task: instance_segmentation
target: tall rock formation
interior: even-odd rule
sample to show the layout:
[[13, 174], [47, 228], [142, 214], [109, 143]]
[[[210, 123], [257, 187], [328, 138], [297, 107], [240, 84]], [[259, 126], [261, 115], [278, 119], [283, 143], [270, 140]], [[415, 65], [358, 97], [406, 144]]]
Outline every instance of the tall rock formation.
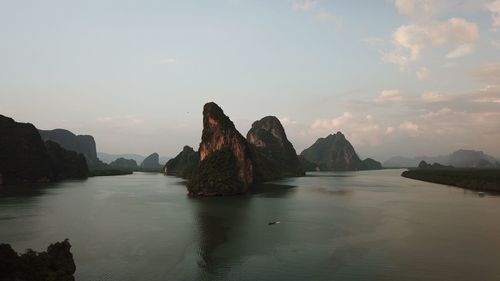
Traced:
[[19, 123], [10, 118], [0, 115], [0, 183], [4, 184], [22, 182], [39, 182], [50, 181], [54, 176], [53, 172], [51, 168], [49, 156], [42, 140], [35, 127], [29, 123]]
[[192, 147], [188, 146], [184, 146], [183, 150], [175, 157], [171, 159], [165, 164], [164, 169], [164, 173], [167, 175], [173, 175], [187, 179], [191, 177], [192, 174], [196, 168], [199, 162], [199, 155]]
[[290, 176], [303, 176], [304, 172], [296, 152], [293, 146], [287, 138], [285, 131], [279, 119], [274, 116], [267, 116], [253, 123], [251, 128], [247, 134], [247, 140], [252, 146], [255, 169], [255, 175], [256, 179], [261, 180], [280, 178]]
[[141, 164], [141, 168], [152, 169], [156, 169], [161, 167], [161, 165], [159, 163], [159, 157], [158, 153], [155, 152], [145, 158]]
[[68, 130], [62, 129], [55, 129], [53, 130], [38, 130], [43, 140], [45, 141], [49, 140], [57, 143], [67, 150], [74, 151], [82, 154], [85, 156], [87, 163], [89, 167], [98, 167], [104, 164], [98, 159], [96, 149], [96, 145], [95, 141], [93, 137], [89, 135], [76, 135]]
[[320, 138], [310, 147], [304, 150], [301, 155], [306, 160], [317, 165], [317, 168], [324, 171], [351, 171], [360, 170], [379, 169], [382, 167], [380, 163], [374, 160], [369, 158], [363, 161], [359, 158], [350, 142], [345, 137], [341, 132], [337, 132], [336, 134], [330, 135], [325, 138]]
[[254, 175], [253, 166], [250, 149], [246, 140], [236, 129], [232, 121], [226, 116], [221, 108], [216, 104], [212, 102], [205, 104], [203, 112], [203, 125], [202, 140], [199, 147], [200, 162], [198, 167], [188, 183], [188, 190], [190, 195], [195, 196], [230, 195], [247, 192], [254, 179]]

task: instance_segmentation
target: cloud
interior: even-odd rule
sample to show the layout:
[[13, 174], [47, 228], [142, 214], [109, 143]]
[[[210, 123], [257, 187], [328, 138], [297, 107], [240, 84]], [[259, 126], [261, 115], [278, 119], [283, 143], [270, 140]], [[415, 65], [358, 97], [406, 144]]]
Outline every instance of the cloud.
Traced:
[[393, 34], [393, 43], [396, 47], [396, 51], [399, 52], [411, 61], [419, 59], [423, 51], [428, 48], [442, 46], [448, 44], [461, 46], [462, 45], [474, 43], [479, 37], [479, 29], [476, 24], [459, 18], [453, 18], [447, 21], [423, 25], [415, 24], [405, 25], [398, 28]]
[[475, 67], [472, 71], [472, 73], [473, 77], [479, 81], [489, 84], [500, 85], [500, 62], [496, 63], [485, 64]]
[[382, 138], [385, 132], [377, 122], [373, 116], [369, 114], [367, 115], [361, 115], [357, 117], [353, 116], [349, 111], [342, 114], [344, 115], [329, 119], [319, 119], [314, 121], [310, 127], [308, 135], [324, 137], [329, 134], [334, 133], [337, 131], [342, 131], [353, 145], [358, 146], [379, 146], [382, 142]]
[[426, 67], [422, 67], [416, 71], [416, 75], [419, 80], [426, 80], [430, 77], [430, 73], [429, 69], [425, 68]]
[[490, 3], [486, 5], [486, 7], [491, 13], [492, 23], [492, 27], [495, 32], [499, 26], [500, 28], [500, 0], [496, 0], [496, 1]]
[[400, 91], [398, 90], [385, 90], [380, 93], [376, 100], [378, 102], [389, 102], [400, 101], [403, 99]]
[[435, 16], [437, 12], [437, 7], [434, 5], [436, 1], [428, 0], [395, 0], [394, 3], [399, 13], [415, 19], [429, 19]]
[[471, 53], [474, 51], [474, 45], [469, 44], [465, 44], [458, 47], [454, 50], [453, 50], [446, 55], [446, 58], [449, 59], [455, 58], [462, 57]]
[[296, 1], [292, 3], [292, 7], [294, 10], [307, 11], [313, 9], [318, 5], [319, 1], [320, 0], [305, 0], [301, 1]]
[[413, 137], [419, 136], [418, 135], [419, 127], [418, 125], [414, 123], [409, 121], [405, 121], [399, 125], [399, 129], [404, 132], [409, 133], [407, 134]]
[[279, 118], [279, 119], [282, 124], [282, 125], [286, 126], [287, 125], [293, 125], [297, 124], [297, 121], [293, 120], [292, 120], [288, 117], [281, 117], [283, 118]]
[[[451, 47], [451, 49], [445, 57], [450, 59], [464, 56], [473, 52], [474, 48], [474, 43], [478, 40], [480, 32], [477, 24], [461, 18], [451, 18], [445, 21], [439, 20], [436, 17], [442, 12], [449, 11], [452, 5], [458, 5], [459, 3], [455, 1], [409, 0], [395, 0], [394, 4], [399, 13], [409, 17], [410, 23], [399, 27], [392, 33], [392, 48], [381, 51], [383, 61], [394, 64], [399, 65], [401, 70], [405, 70], [410, 63], [417, 61], [422, 57], [426, 50], [441, 47]], [[464, 6], [468, 0], [459, 2]]]
[[450, 99], [446, 96], [438, 92], [432, 91], [428, 92], [424, 92], [421, 96], [421, 100], [426, 103], [434, 103], [441, 102], [449, 100]]
[[159, 60], [159, 64], [174, 64], [178, 61], [174, 58], [166, 58]]
[[311, 129], [316, 130], [318, 129], [323, 130], [327, 130], [333, 132], [340, 129], [348, 120], [352, 118], [352, 114], [349, 112], [344, 112], [341, 116], [331, 119], [321, 119], [315, 120], [311, 126]]

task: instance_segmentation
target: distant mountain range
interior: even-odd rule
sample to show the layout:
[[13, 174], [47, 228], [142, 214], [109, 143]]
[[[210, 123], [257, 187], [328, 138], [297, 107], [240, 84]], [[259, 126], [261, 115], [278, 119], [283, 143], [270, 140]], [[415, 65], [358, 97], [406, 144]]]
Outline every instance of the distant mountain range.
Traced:
[[431, 157], [426, 156], [410, 157], [405, 157], [397, 156], [389, 159], [383, 163], [383, 167], [417, 167], [422, 160], [428, 163], [438, 163], [444, 165], [450, 165], [456, 167], [479, 168], [487, 168], [500, 167], [500, 161], [491, 156], [481, 151], [469, 150], [460, 149], [448, 155], [443, 155]]
[[[97, 155], [100, 160], [108, 164], [120, 158], [132, 160], [134, 160], [139, 164], [143, 162], [146, 157], [146, 156], [131, 153], [127, 154], [112, 154], [101, 152], [97, 152]], [[160, 157], [159, 160], [160, 164], [163, 165], [171, 158], [169, 157]]]

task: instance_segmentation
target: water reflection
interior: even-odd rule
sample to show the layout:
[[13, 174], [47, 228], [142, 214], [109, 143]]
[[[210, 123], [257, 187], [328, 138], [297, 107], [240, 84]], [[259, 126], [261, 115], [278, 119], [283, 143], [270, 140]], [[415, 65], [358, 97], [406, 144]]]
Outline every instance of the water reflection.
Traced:
[[309, 191], [322, 194], [322, 195], [337, 196], [345, 196], [352, 195], [353, 191], [351, 190], [333, 189], [328, 189], [321, 187], [316, 187], [312, 188], [309, 188], [308, 191]]
[[[239, 256], [227, 255], [218, 255], [217, 250], [224, 244], [232, 241], [232, 239], [243, 239], [238, 234], [240, 226], [246, 222], [247, 213], [252, 200], [250, 196], [243, 196], [241, 197], [230, 197], [202, 198], [192, 199], [195, 203], [195, 219], [198, 230], [198, 248], [199, 258], [197, 262], [199, 271], [199, 276], [200, 280], [210, 280], [215, 277], [219, 278], [225, 275], [232, 264], [238, 263]], [[232, 250], [239, 252], [242, 250], [233, 247], [242, 244], [236, 243], [232, 243]]]

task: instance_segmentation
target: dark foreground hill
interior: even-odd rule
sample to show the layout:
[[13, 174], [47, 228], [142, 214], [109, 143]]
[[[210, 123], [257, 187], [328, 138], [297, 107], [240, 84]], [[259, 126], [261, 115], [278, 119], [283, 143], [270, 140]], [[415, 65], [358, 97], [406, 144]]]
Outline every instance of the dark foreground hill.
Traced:
[[36, 252], [30, 249], [23, 254], [16, 253], [9, 244], [0, 244], [0, 280], [5, 281], [74, 281], [74, 275], [76, 268], [72, 253], [70, 251], [71, 245], [67, 239], [62, 242], [57, 242], [49, 246], [45, 252]]
[[88, 175], [88, 168], [84, 156], [75, 152], [69, 151], [63, 148], [58, 144], [54, 142], [48, 141], [44, 143], [37, 130], [32, 124], [26, 123], [19, 123], [10, 118], [0, 115], [0, 184], [12, 184], [26, 182], [45, 182], [59, 180], [69, 178], [86, 178]]

